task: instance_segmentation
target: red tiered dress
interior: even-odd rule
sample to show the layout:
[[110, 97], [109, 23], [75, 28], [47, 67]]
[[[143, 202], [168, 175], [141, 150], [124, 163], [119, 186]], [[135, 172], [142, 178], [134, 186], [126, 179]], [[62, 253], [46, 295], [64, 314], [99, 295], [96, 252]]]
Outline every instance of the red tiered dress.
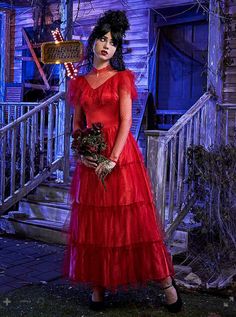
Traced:
[[[175, 274], [170, 256], [163, 242], [163, 233], [161, 228], [159, 216], [157, 216], [150, 179], [141, 153], [130, 130], [126, 142], [115, 167], [105, 180], [107, 189], [106, 192], [94, 169], [87, 167], [78, 161], [72, 180], [70, 193], [72, 202], [70, 219], [68, 229], [68, 242], [64, 259], [63, 268], [64, 276], [76, 283], [80, 282], [87, 286], [100, 285], [115, 292], [119, 288], [126, 290], [130, 287], [146, 286], [148, 281], [159, 281]], [[129, 70], [115, 72], [96, 88], [92, 88], [88, 75], [79, 77], [71, 82], [70, 91], [75, 106], [81, 107], [86, 115], [87, 126], [90, 127], [93, 122], [102, 122], [104, 126], [103, 131], [107, 143], [107, 147], [103, 154], [109, 158], [115, 142], [120, 120], [120, 93], [123, 89], [130, 93], [133, 99], [137, 96], [134, 81], [134, 74]]]

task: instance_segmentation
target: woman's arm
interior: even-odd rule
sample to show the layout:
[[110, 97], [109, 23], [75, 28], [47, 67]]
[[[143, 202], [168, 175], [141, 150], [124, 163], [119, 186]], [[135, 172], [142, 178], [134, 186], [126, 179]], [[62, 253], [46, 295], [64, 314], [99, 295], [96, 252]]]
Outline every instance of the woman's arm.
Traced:
[[[75, 108], [73, 119], [73, 128], [72, 137], [74, 133], [78, 128], [83, 129], [84, 127], [84, 113], [82, 108], [78, 105]], [[84, 165], [88, 167], [95, 168], [97, 167], [97, 164], [95, 159], [92, 158], [94, 157], [80, 155], [79, 160], [81, 160]]]
[[[119, 93], [120, 99], [120, 123], [116, 139], [110, 156], [109, 157], [110, 160], [109, 163], [105, 162], [100, 163], [95, 170], [95, 173], [99, 176], [97, 177], [102, 178], [103, 172], [107, 170], [108, 168], [109, 174], [111, 171], [115, 166], [123, 149], [127, 139], [130, 129], [132, 122], [132, 104], [131, 93], [125, 90], [121, 90]], [[111, 161], [116, 161], [114, 162]]]
[[132, 123], [132, 104], [131, 93], [125, 90], [121, 90], [119, 93], [120, 97], [120, 124], [117, 136], [115, 142], [115, 143], [110, 156], [109, 159], [116, 161], [118, 160], [126, 142]]
[[134, 77], [133, 73], [127, 70], [122, 76], [122, 80], [119, 87], [119, 93], [120, 105], [119, 103], [120, 111], [120, 123], [118, 131], [115, 142], [110, 155], [107, 161], [100, 163], [95, 170], [95, 172], [99, 178], [102, 178], [104, 171], [106, 176], [106, 174], [111, 172], [115, 166], [124, 147], [132, 124], [132, 99], [135, 99], [137, 97], [137, 93], [134, 82]]

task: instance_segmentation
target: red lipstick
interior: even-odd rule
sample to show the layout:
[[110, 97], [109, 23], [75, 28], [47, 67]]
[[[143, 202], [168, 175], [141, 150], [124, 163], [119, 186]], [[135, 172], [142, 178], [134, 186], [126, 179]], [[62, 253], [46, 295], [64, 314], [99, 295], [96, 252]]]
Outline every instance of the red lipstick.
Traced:
[[102, 55], [107, 55], [109, 53], [107, 51], [103, 50], [101, 52]]

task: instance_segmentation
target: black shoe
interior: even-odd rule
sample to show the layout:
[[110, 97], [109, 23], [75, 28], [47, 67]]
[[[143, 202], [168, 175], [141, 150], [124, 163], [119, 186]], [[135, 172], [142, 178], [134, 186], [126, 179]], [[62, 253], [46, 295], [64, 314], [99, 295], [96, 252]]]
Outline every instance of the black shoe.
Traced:
[[89, 308], [92, 310], [96, 311], [100, 311], [105, 309], [105, 304], [104, 300], [102, 301], [93, 301], [92, 298], [92, 294], [90, 294], [89, 299]]
[[179, 290], [176, 284], [174, 279], [171, 276], [172, 280], [172, 284], [164, 288], [161, 289], [163, 290], [167, 289], [172, 286], [175, 288], [177, 295], [177, 301], [174, 303], [170, 304], [164, 303], [164, 307], [167, 308], [168, 311], [172, 313], [177, 313], [181, 311], [183, 303], [182, 304], [182, 300], [180, 296]]

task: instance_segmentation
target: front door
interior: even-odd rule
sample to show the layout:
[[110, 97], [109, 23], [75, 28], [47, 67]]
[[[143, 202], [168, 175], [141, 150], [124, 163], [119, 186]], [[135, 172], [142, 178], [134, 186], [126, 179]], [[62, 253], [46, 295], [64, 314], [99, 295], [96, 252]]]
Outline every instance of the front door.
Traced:
[[207, 90], [207, 63], [208, 41], [208, 22], [204, 20], [160, 27], [160, 36], [157, 60], [158, 61], [157, 68], [157, 109], [164, 110], [169, 110], [170, 113], [175, 110], [184, 112], [192, 106], [201, 96]]

